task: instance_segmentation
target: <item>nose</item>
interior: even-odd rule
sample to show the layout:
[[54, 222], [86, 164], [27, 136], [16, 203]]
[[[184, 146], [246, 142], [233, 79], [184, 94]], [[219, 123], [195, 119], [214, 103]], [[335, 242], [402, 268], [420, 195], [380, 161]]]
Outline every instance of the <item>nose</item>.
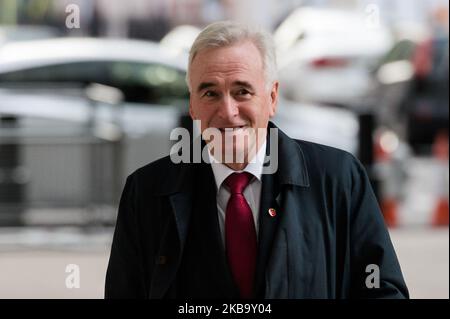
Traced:
[[231, 96], [227, 95], [225, 95], [222, 99], [220, 105], [219, 103], [218, 116], [222, 119], [227, 121], [231, 121], [234, 118], [239, 115], [239, 109], [237, 103]]

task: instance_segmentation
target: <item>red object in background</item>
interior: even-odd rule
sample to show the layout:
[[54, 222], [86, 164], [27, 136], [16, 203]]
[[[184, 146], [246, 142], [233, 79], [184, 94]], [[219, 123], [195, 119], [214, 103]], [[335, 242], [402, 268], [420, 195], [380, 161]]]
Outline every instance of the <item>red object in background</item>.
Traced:
[[430, 73], [432, 66], [432, 49], [433, 51], [432, 43], [432, 39], [427, 40], [422, 42], [418, 45], [413, 57], [413, 63], [415, 74], [418, 78], [424, 78]]
[[448, 226], [449, 224], [449, 202], [447, 198], [439, 198], [438, 202], [433, 215], [432, 226]]
[[[439, 197], [432, 217], [432, 226], [449, 226], [449, 203], [448, 192], [442, 192]], [[442, 165], [448, 165], [449, 147], [449, 143], [448, 132], [442, 131], [437, 134], [435, 140], [433, 144], [433, 154], [435, 158], [442, 162]]]
[[398, 218], [397, 214], [398, 210], [398, 203], [396, 199], [392, 198], [386, 198], [381, 201], [380, 207], [382, 211], [385, 222], [388, 227], [392, 228], [397, 226], [398, 224]]
[[311, 65], [316, 68], [339, 67], [343, 67], [347, 65], [349, 61], [343, 58], [333, 57], [324, 57], [322, 58], [315, 59], [311, 61]]
[[433, 145], [432, 149], [434, 157], [438, 159], [446, 162], [448, 161], [449, 151], [449, 142], [448, 133], [444, 131], [440, 131], [436, 136]]

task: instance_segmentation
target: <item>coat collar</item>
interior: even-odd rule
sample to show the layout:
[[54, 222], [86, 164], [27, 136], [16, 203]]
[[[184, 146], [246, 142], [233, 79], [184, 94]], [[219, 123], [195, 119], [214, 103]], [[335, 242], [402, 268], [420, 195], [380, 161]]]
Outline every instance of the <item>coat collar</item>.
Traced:
[[[270, 134], [270, 130], [274, 130], [278, 132], [278, 153], [270, 156], [278, 156], [278, 176], [280, 184], [289, 184], [306, 187], [309, 187], [309, 177], [305, 158], [300, 145], [294, 140], [289, 137], [270, 121], [268, 127]], [[267, 140], [268, 144], [266, 156], [269, 155], [270, 150], [274, 148], [270, 143], [269, 133]]]

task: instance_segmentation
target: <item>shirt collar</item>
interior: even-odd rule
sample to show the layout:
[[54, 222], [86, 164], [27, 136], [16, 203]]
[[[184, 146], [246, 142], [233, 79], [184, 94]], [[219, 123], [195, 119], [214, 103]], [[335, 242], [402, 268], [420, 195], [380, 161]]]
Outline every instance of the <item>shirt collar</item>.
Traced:
[[239, 171], [235, 171], [230, 168], [222, 163], [218, 163], [213, 157], [208, 147], [207, 146], [209, 159], [215, 179], [217, 190], [219, 190], [222, 184], [227, 177], [233, 173], [247, 172], [253, 175], [257, 180], [261, 181], [263, 167], [266, 151], [266, 146], [267, 142], [264, 141], [253, 160], [248, 163], [244, 169]]

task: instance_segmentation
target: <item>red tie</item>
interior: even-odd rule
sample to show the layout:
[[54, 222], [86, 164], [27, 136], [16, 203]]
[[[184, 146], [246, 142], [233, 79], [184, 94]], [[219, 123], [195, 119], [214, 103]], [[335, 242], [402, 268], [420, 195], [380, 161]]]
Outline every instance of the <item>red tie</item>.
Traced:
[[243, 173], [234, 173], [228, 176], [224, 183], [229, 188], [231, 195], [227, 205], [225, 223], [226, 247], [228, 261], [235, 281], [239, 288], [240, 292], [242, 298], [251, 298], [253, 294], [253, 284], [255, 271], [257, 246], [256, 237], [256, 232], [252, 212], [243, 194], [244, 189], [246, 188], [252, 178], [251, 174], [245, 172]]

